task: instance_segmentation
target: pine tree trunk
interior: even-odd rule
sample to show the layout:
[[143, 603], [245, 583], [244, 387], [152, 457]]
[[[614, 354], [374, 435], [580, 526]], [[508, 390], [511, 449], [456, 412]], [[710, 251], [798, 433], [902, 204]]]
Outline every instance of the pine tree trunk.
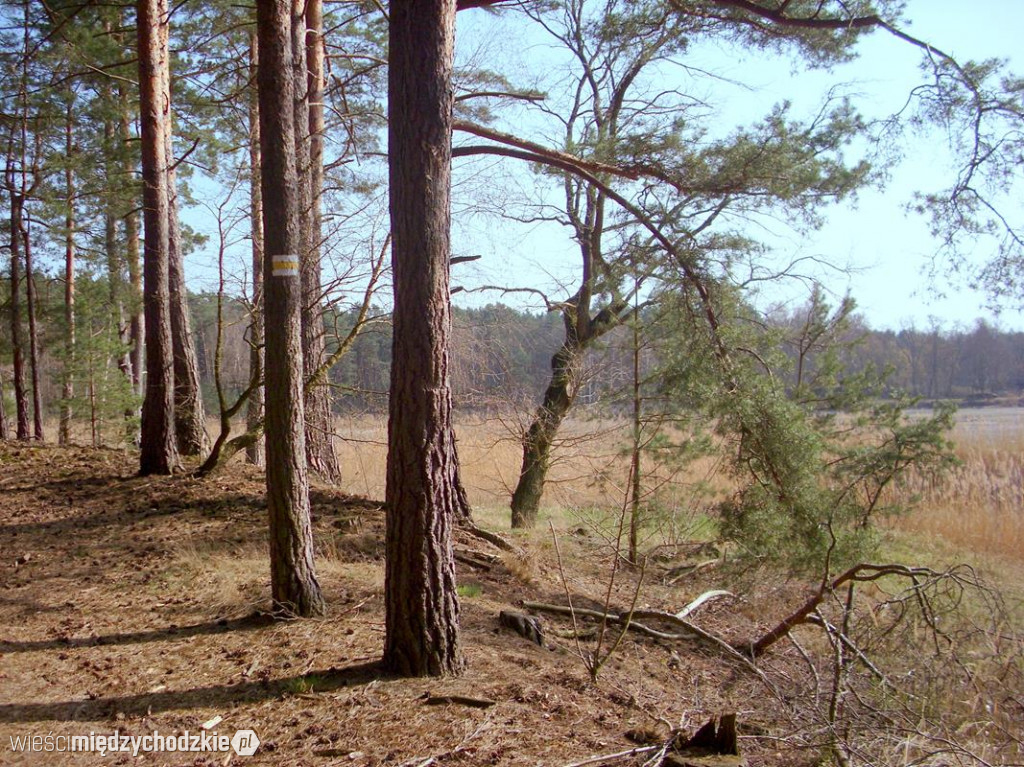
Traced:
[[[315, 572], [305, 456], [301, 327], [302, 287], [297, 267], [300, 246], [298, 177], [295, 163], [294, 94], [291, 42], [292, 8], [290, 0], [261, 0], [257, 5], [260, 64], [258, 74], [261, 151], [264, 243], [264, 283], [267, 497], [270, 526], [270, 554], [274, 608], [285, 613], [306, 616], [321, 614], [325, 607]], [[274, 257], [280, 264], [275, 274]]]
[[[632, 353], [632, 400], [633, 410], [631, 456], [631, 470], [629, 544], [628, 560], [634, 565], [638, 564], [639, 531], [641, 520], [642, 469], [641, 454], [643, 431], [643, 409], [641, 373], [641, 341], [638, 309], [635, 310], [632, 332]], [[634, 298], [638, 293], [640, 288], [637, 284]]]
[[[203, 455], [209, 448], [209, 438], [205, 428], [205, 412], [202, 401], [200, 375], [195, 343], [191, 328], [177, 211], [177, 193], [169, 196], [170, 224], [169, 275], [170, 311], [174, 356], [175, 430], [180, 454], [192, 456]], [[175, 189], [175, 174], [172, 170], [168, 174], [169, 192]]]
[[583, 350], [571, 336], [553, 357], [551, 362], [552, 376], [542, 401], [523, 439], [523, 457], [520, 477], [513, 494], [511, 505], [511, 524], [513, 528], [529, 528], [535, 525], [545, 482], [550, 463], [551, 449], [558, 430], [575, 397], [583, 361]]
[[[125, 240], [125, 260], [128, 272], [130, 293], [129, 310], [130, 317], [129, 324], [130, 351], [133, 388], [137, 396], [143, 396], [143, 389], [145, 362], [145, 321], [143, 307], [143, 294], [142, 273], [140, 258], [138, 212], [132, 209], [124, 218]], [[123, 110], [121, 117], [121, 141], [128, 142], [131, 138], [131, 127], [129, 115]], [[127, 93], [119, 91], [121, 98], [126, 99]]]
[[93, 447], [100, 447], [100, 438], [98, 430], [98, 422], [96, 402], [95, 383], [93, 361], [90, 359], [89, 370], [89, 383], [88, 385], [90, 409], [90, 427], [91, 443]]
[[6, 412], [3, 385], [3, 378], [0, 374], [0, 440], [10, 440], [10, 435]]
[[[211, 444], [205, 428], [205, 414], [202, 400], [200, 376], [194, 339], [192, 335], [179, 222], [176, 171], [174, 167], [172, 97], [169, 67], [162, 72], [162, 85], [166, 105], [165, 150], [168, 166], [166, 177], [168, 205], [168, 267], [174, 374], [175, 427], [179, 453], [191, 456], [203, 455]], [[160, 30], [162, 46], [168, 47], [169, 23], [165, 21]]]
[[70, 162], [74, 151], [73, 132], [73, 101], [69, 100], [66, 113], [65, 134], [65, 154], [68, 164], [65, 170], [65, 274], [64, 309], [65, 329], [64, 348], [65, 352], [58, 438], [59, 444], [68, 445], [71, 441], [72, 400], [74, 395], [73, 379], [75, 364], [76, 340], [75, 295], [75, 264], [76, 252], [74, 235], [75, 231], [74, 203], [75, 199], [75, 174]]
[[25, 345], [22, 321], [21, 277], [22, 265], [22, 238], [23, 196], [16, 191], [13, 185], [9, 183], [8, 187], [10, 195], [10, 281], [11, 285], [10, 308], [13, 367], [13, 385], [16, 414], [16, 436], [18, 440], [26, 440], [30, 439], [29, 410], [26, 384], [24, 351]]
[[[251, 96], [249, 106], [250, 206], [253, 281], [252, 288], [252, 318], [250, 328], [250, 380], [260, 381], [263, 377], [263, 320], [261, 307], [263, 298], [263, 264], [264, 252], [262, 222], [261, 168], [258, 94], [254, 91]], [[250, 433], [262, 424], [264, 416], [264, 389], [262, 383], [253, 390], [248, 399], [246, 421]], [[246, 448], [246, 460], [252, 465], [263, 466], [265, 460], [263, 439], [257, 437]], [[250, 76], [255, 81], [258, 62], [258, 39], [253, 33], [251, 40]]]
[[[25, 249], [24, 220], [26, 203], [29, 198], [28, 170], [27, 166], [29, 110], [28, 101], [28, 83], [30, 38], [29, 7], [27, 3], [22, 5], [23, 15], [23, 32], [20, 73], [17, 97], [17, 123], [12, 123], [10, 129], [12, 133], [4, 175], [5, 184], [10, 198], [10, 216], [11, 292], [10, 303], [12, 352], [17, 438], [26, 441], [30, 439], [28, 394], [25, 379], [25, 344], [21, 313], [21, 273]], [[20, 155], [20, 161], [12, 154], [15, 149]], [[19, 135], [17, 139], [13, 136], [15, 129]]]
[[[293, 65], [295, 77], [295, 130], [296, 154], [301, 193], [300, 210], [302, 283], [303, 294], [302, 337], [305, 381], [309, 381], [324, 362], [325, 344], [321, 296], [320, 242], [322, 237], [321, 194], [323, 179], [323, 89], [322, 8], [320, 0], [295, 0], [293, 7]], [[334, 430], [330, 389], [325, 383], [305, 386], [306, 452], [309, 470], [324, 480], [336, 483], [342, 477], [334, 445]]]
[[131, 212], [124, 219], [125, 226], [126, 260], [128, 268], [132, 310], [129, 323], [129, 335], [131, 347], [131, 362], [133, 390], [140, 398], [143, 394], [145, 363], [145, 320], [143, 296], [143, 279], [140, 255], [139, 219], [137, 212]]
[[26, 303], [29, 331], [29, 349], [30, 373], [32, 388], [33, 422], [33, 435], [34, 439], [41, 442], [45, 440], [43, 428], [43, 420], [40, 379], [40, 362], [38, 344], [38, 330], [36, 312], [36, 287], [32, 253], [32, 245], [28, 227], [24, 222], [23, 239], [25, 262], [26, 294]]
[[[129, 329], [125, 321], [125, 314], [123, 302], [123, 270], [117, 235], [117, 204], [118, 190], [117, 167], [110, 156], [114, 150], [117, 134], [115, 125], [112, 120], [106, 120], [104, 127], [106, 151], [109, 155], [106, 159], [106, 209], [104, 213], [105, 251], [108, 279], [109, 308], [111, 320], [116, 329], [119, 345], [117, 363], [120, 370], [130, 384], [132, 379]], [[126, 419], [133, 415], [128, 411]]]
[[160, 27], [167, 14], [167, 0], [138, 0], [137, 13], [144, 224], [144, 257], [143, 264], [146, 354], [147, 367], [141, 431], [140, 474], [171, 474], [179, 464], [174, 427], [174, 394], [173, 351], [168, 273], [169, 229], [166, 142], [165, 135], [168, 105], [164, 100], [161, 74], [168, 66], [168, 52], [161, 38]]
[[452, 78], [456, 0], [392, 0], [390, 7], [389, 77], [389, 152], [394, 302], [389, 431], [387, 470], [386, 595], [386, 632], [383, 664], [396, 673], [415, 676], [457, 674], [465, 667], [459, 640], [459, 614], [451, 536], [459, 504], [448, 353], [451, 319], [449, 284]]

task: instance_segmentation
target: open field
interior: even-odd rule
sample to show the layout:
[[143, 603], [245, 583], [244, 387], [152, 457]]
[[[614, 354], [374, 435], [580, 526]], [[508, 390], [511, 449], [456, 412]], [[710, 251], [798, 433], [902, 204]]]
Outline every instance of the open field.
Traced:
[[[894, 493], [899, 500], [913, 506], [912, 513], [893, 522], [897, 529], [926, 536], [939, 536], [952, 547], [982, 555], [994, 554], [1024, 563], [1024, 408], [979, 408], [960, 411], [952, 436], [961, 465], [946, 476], [912, 475]], [[595, 508], [614, 509], [622, 506], [629, 462], [623, 454], [628, 442], [628, 424], [605, 420], [575, 420], [567, 423], [565, 441], [556, 454], [541, 514], [560, 519]], [[464, 482], [477, 515], [494, 527], [508, 526], [508, 500], [520, 469], [521, 449], [514, 433], [519, 424], [504, 418], [466, 417], [456, 425]], [[386, 424], [382, 418], [364, 416], [338, 420], [339, 450], [345, 475], [342, 486], [346, 491], [376, 498], [383, 498]], [[699, 516], [701, 501], [693, 496], [694, 483], [726, 484], [714, 461], [703, 459], [688, 469], [686, 475], [674, 477], [661, 490], [659, 503], [676, 504], [673, 510], [689, 520]]]
[[[547, 517], [562, 520], [583, 513], [622, 508], [629, 471], [629, 425], [623, 421], [607, 419], [568, 419], [562, 427], [553, 457], [541, 509], [541, 527]], [[509, 501], [521, 467], [522, 448], [517, 434], [526, 427], [513, 416], [473, 416], [459, 418], [456, 428], [463, 481], [475, 513], [490, 526], [509, 527]], [[384, 495], [386, 440], [386, 422], [382, 417], [337, 418], [338, 448], [343, 468], [342, 487], [349, 492], [380, 498]], [[648, 466], [652, 484], [658, 484], [657, 501], [684, 519], [698, 516], [702, 510], [693, 493], [694, 483], [714, 483], [719, 472], [718, 461], [709, 458], [696, 461], [682, 474], [672, 474]]]
[[[894, 529], [929, 538], [937, 537], [955, 550], [982, 555], [991, 554], [1024, 564], [1024, 408], [993, 407], [961, 409], [951, 436], [961, 465], [944, 477], [912, 473], [893, 493], [894, 498], [911, 507], [910, 513], [892, 522]], [[629, 440], [627, 423], [608, 419], [571, 419], [566, 422], [552, 466], [541, 512], [541, 526], [547, 517], [568, 524], [597, 510], [612, 511], [622, 506], [629, 463], [623, 452]], [[493, 528], [509, 527], [508, 502], [520, 469], [521, 449], [517, 435], [524, 425], [514, 416], [465, 415], [456, 423], [463, 479], [477, 518]], [[386, 418], [377, 414], [337, 417], [337, 448], [344, 474], [339, 489], [349, 494], [378, 499], [384, 498], [386, 442]], [[702, 459], [678, 476], [660, 475], [657, 502], [679, 529], [663, 531], [671, 537], [685, 537], [700, 520], [707, 499], [693, 493], [696, 484], [728, 488], [728, 479], [712, 459]], [[215, 435], [217, 425], [211, 418], [207, 427]], [[76, 440], [87, 443], [89, 435], [80, 433]]]

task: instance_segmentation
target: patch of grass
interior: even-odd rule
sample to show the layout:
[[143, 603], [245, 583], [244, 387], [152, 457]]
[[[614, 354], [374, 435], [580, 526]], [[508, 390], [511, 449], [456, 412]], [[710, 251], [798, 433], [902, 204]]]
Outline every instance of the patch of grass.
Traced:
[[457, 593], [460, 598], [472, 598], [479, 597], [482, 593], [482, 588], [479, 584], [473, 583], [467, 583], [465, 584], [459, 584], [456, 589]]
[[319, 689], [324, 689], [326, 685], [324, 676], [315, 674], [308, 674], [288, 681], [285, 688], [288, 693], [295, 694], [305, 694], [312, 693]]

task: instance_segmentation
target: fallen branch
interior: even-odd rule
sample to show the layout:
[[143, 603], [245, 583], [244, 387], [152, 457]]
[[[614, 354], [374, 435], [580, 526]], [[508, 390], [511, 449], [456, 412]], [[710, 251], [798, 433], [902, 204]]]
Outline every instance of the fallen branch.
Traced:
[[458, 695], [441, 695], [435, 696], [428, 692], [423, 695], [424, 705], [462, 705], [474, 708], [488, 708], [496, 705], [496, 701], [488, 699], [476, 698]]
[[656, 751], [661, 750], [659, 746], [644, 746], [610, 754], [593, 756], [586, 759], [565, 765], [564, 767], [584, 767], [585, 765], [596, 764], [618, 759], [623, 759]]
[[500, 549], [518, 556], [522, 556], [525, 552], [517, 546], [498, 534], [479, 527], [469, 520], [459, 522], [459, 527], [469, 533], [490, 543]]
[[[581, 608], [575, 608], [538, 602], [523, 601], [523, 607], [527, 609], [558, 614], [602, 620], [619, 625], [625, 625], [629, 630], [655, 638], [670, 641], [693, 639], [701, 639], [730, 657], [737, 659], [763, 679], [763, 674], [750, 660], [729, 643], [692, 623], [671, 613], [652, 610], [635, 610], [630, 614], [622, 615]], [[637, 620], [652, 619], [661, 620], [683, 629], [688, 633], [681, 634], [670, 633], [651, 628]]]
[[453, 553], [456, 561], [461, 562], [469, 566], [486, 572], [492, 569], [494, 558], [479, 552], [467, 549], [454, 549]]
[[680, 619], [685, 619], [705, 603], [713, 599], [726, 596], [735, 596], [727, 590], [710, 590], [700, 595], [681, 610], [674, 615]]
[[878, 681], [894, 690], [898, 689], [889, 680], [860, 648], [841, 630], [824, 619], [819, 615], [811, 615], [806, 622], [821, 627], [834, 636], [848, 649], [853, 652], [856, 657], [875, 677]]
[[889, 564], [878, 565], [862, 563], [854, 566], [829, 581], [824, 582], [800, 607], [755, 641], [739, 648], [748, 652], [751, 657], [756, 658], [763, 654], [767, 649], [797, 626], [809, 622], [810, 617], [827, 596], [846, 583], [875, 581], [890, 575], [905, 577], [915, 582], [920, 578], [932, 579], [946, 576], [955, 578], [952, 572], [942, 573], [926, 568]]
[[714, 558], [697, 563], [687, 564], [675, 567], [667, 571], [664, 577], [665, 581], [668, 585], [674, 585], [685, 576], [690, 575], [702, 569], [716, 565], [721, 560]]

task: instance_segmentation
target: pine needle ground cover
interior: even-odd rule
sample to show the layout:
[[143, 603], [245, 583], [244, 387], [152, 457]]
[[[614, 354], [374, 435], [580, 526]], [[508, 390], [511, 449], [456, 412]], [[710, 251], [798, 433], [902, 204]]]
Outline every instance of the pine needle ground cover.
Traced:
[[[836, 666], [830, 636], [808, 622], [750, 665], [700, 640], [662, 640], [628, 632], [592, 684], [582, 657], [595, 649], [592, 623], [544, 614], [545, 647], [503, 629], [497, 615], [527, 600], [564, 605], [568, 593], [577, 609], [624, 613], [632, 608], [674, 613], [707, 590], [727, 587], [733, 595], [709, 601], [691, 617], [701, 628], [740, 648], [796, 609], [819, 584], [769, 568], [744, 565], [700, 541], [661, 546], [642, 569], [622, 568], [611, 587], [615, 505], [602, 500], [592, 473], [577, 467], [577, 499], [610, 509], [603, 520], [562, 508], [549, 530], [538, 529], [514, 539], [527, 553], [514, 557], [464, 533], [456, 540], [461, 600], [467, 673], [455, 680], [397, 680], [377, 667], [383, 640], [383, 514], [375, 492], [319, 487], [312, 493], [320, 578], [330, 609], [322, 620], [274, 622], [263, 613], [268, 601], [263, 478], [255, 469], [234, 463], [212, 478], [137, 478], [134, 454], [111, 450], [4, 445], [0, 450], [0, 751], [2, 764], [131, 764], [131, 754], [13, 754], [8, 738], [36, 734], [195, 732], [218, 717], [221, 731], [252, 728], [263, 742], [250, 764], [464, 765], [567, 765], [605, 755], [593, 764], [645, 764], [675, 732], [693, 732], [712, 717], [735, 712], [742, 758], [750, 765], [813, 765], [832, 761], [838, 742], [872, 764], [969, 763], [966, 752], [998, 765], [1021, 762], [1020, 570], [1012, 561], [960, 552], [901, 533], [893, 539], [903, 558], [924, 556], [938, 569], [957, 554], [986, 561], [990, 580], [1004, 582], [1006, 624], [987, 646], [962, 623], [933, 646], [922, 622], [889, 623], [901, 586], [885, 581], [858, 589], [856, 610], [843, 612], [843, 590], [821, 603], [822, 620], [836, 622], [847, 616], [849, 633], [857, 639], [885, 681], [855, 659]], [[488, 453], [498, 434], [482, 427], [463, 436], [467, 483], [479, 506], [500, 487], [502, 452]], [[223, 764], [225, 755], [165, 753], [146, 756], [148, 764]], [[987, 602], [970, 595], [966, 621], [984, 622]], [[955, 733], [956, 761], [941, 762], [943, 733]], [[497, 528], [500, 508], [492, 503], [480, 519]], [[835, 670], [845, 675], [843, 699], [835, 702]], [[871, 625], [895, 627], [886, 637], [869, 633]], [[563, 491], [574, 487], [567, 463]], [[613, 437], [604, 437], [608, 455], [615, 455]], [[963, 659], [967, 676], [949, 658]]]

